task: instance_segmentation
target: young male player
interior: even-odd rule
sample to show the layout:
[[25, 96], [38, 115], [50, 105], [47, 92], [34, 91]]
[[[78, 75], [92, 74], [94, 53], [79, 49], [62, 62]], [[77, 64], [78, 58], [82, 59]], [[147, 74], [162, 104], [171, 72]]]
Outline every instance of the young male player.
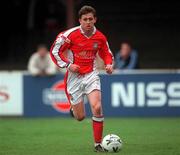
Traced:
[[65, 77], [66, 91], [67, 96], [71, 104], [72, 111], [74, 116], [78, 121], [82, 121], [85, 117], [85, 113], [83, 99], [84, 95], [87, 95], [91, 108], [92, 114], [92, 119], [93, 133], [95, 145], [95, 151], [99, 152], [103, 152], [101, 144], [103, 129], [103, 121], [104, 119], [102, 110], [101, 97], [100, 79], [96, 68], [95, 63], [96, 54], [98, 53], [103, 60], [105, 64], [106, 73], [111, 74], [113, 71], [112, 62], [113, 64], [113, 56], [109, 48], [108, 43], [105, 36], [99, 31], [98, 31], [94, 25], [97, 19], [96, 16], [96, 11], [93, 7], [89, 6], [83, 6], [79, 11], [79, 18], [80, 26], [75, 27], [60, 33], [57, 37], [55, 41], [50, 50], [51, 56], [56, 65], [63, 68], [65, 67], [67, 68], [67, 72]]

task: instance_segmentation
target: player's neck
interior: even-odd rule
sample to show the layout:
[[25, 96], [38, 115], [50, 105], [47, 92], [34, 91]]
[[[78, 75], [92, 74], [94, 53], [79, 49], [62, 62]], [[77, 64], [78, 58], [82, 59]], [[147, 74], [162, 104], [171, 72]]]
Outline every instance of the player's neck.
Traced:
[[86, 31], [84, 31], [84, 33], [87, 37], [91, 37], [93, 33], [93, 28], [92, 30]]
[[84, 30], [81, 26], [81, 30], [85, 36], [90, 37], [93, 35], [94, 31], [94, 27], [90, 30]]

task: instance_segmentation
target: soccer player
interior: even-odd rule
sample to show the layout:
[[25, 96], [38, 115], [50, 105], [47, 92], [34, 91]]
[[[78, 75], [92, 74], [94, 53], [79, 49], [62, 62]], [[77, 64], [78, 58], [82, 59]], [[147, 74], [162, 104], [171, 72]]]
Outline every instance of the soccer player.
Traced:
[[96, 28], [94, 25], [97, 19], [96, 16], [96, 11], [93, 7], [89, 6], [83, 6], [79, 11], [79, 18], [80, 26], [75, 27], [60, 33], [57, 37], [55, 41], [50, 50], [51, 56], [56, 65], [62, 68], [67, 68], [67, 72], [65, 76], [66, 94], [71, 105], [71, 113], [72, 111], [74, 116], [78, 121], [82, 121], [85, 117], [85, 112], [84, 105], [83, 101], [84, 95], [87, 95], [91, 108], [92, 114], [92, 122], [94, 141], [95, 145], [94, 147], [96, 152], [103, 152], [103, 149], [101, 145], [103, 130], [103, 123], [104, 119], [103, 114], [101, 100], [101, 96], [100, 79], [96, 68], [95, 63], [96, 54], [98, 53], [103, 60], [105, 64], [106, 73], [111, 74], [113, 71], [113, 65], [112, 67], [113, 60], [113, 56], [109, 48], [109, 46], [105, 36], [98, 30]]

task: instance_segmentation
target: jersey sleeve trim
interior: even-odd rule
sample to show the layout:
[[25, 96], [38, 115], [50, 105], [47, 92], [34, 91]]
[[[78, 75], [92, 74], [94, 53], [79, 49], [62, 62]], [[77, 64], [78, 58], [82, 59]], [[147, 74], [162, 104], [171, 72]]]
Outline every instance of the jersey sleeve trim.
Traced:
[[66, 31], [63, 33], [62, 33], [58, 36], [51, 49], [51, 56], [54, 58], [52, 58], [53, 60], [56, 64], [57, 65], [62, 68], [67, 67], [69, 63], [69, 60], [63, 56], [63, 52], [67, 50], [71, 43], [70, 37], [69, 39], [68, 36], [73, 32], [79, 28], [79, 26], [78, 26], [76, 27], [75, 27]]

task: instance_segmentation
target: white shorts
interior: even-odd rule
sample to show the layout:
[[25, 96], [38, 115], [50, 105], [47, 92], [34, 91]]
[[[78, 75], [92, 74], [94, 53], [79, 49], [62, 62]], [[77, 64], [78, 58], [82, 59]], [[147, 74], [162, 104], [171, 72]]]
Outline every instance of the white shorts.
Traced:
[[68, 71], [67, 76], [65, 79], [66, 89], [66, 93], [69, 100], [72, 105], [75, 105], [84, 100], [84, 96], [88, 94], [94, 90], [101, 90], [100, 81], [100, 79], [98, 75], [98, 71], [96, 70], [89, 73], [82, 75]]

